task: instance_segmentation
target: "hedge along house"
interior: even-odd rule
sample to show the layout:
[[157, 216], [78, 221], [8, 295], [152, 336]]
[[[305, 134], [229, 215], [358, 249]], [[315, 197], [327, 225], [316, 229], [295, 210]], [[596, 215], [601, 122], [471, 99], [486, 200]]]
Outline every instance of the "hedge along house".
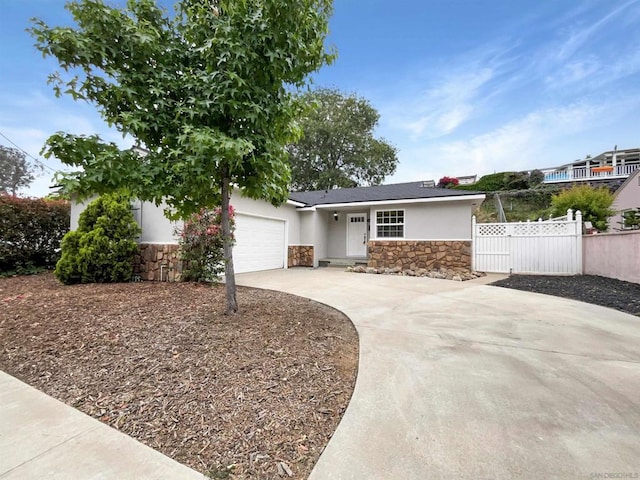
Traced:
[[[235, 246], [233, 253], [236, 273], [285, 268], [296, 266], [315, 267], [337, 261], [341, 264], [361, 262], [373, 267], [399, 267], [404, 269], [471, 268], [471, 219], [473, 211], [484, 201], [484, 194], [472, 192], [428, 187], [422, 181], [378, 186], [291, 193], [289, 201], [277, 208], [264, 201], [247, 199], [235, 190], [230, 201], [236, 212]], [[179, 280], [180, 265], [177, 256], [178, 242], [176, 231], [180, 224], [171, 222], [164, 216], [164, 208], [147, 202], [137, 202], [132, 206], [134, 215], [142, 228], [138, 272], [144, 280]], [[85, 204], [72, 202], [71, 229], [76, 228], [79, 215]]]

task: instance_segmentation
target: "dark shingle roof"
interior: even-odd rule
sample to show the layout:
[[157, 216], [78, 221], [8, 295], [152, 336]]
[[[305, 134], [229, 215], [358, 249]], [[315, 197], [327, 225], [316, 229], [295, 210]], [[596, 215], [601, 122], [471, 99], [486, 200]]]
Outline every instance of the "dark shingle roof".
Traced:
[[394, 200], [417, 199], [448, 197], [458, 197], [470, 195], [476, 195], [480, 193], [471, 191], [423, 187], [423, 181], [375, 186], [301, 192], [291, 192], [289, 198], [294, 201], [303, 203], [307, 206], [311, 206], [344, 203], [353, 203]]

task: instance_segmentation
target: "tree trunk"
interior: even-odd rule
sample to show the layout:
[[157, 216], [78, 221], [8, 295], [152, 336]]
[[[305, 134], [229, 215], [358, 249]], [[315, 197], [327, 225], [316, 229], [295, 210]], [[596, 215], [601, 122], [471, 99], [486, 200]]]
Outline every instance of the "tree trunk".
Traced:
[[223, 236], [224, 242], [223, 252], [225, 268], [226, 299], [227, 303], [225, 313], [227, 315], [238, 313], [238, 307], [236, 297], [236, 287], [232, 251], [233, 239], [231, 235], [231, 230], [229, 213], [230, 187], [230, 181], [228, 173], [228, 167], [223, 167], [222, 186], [222, 196], [221, 215]]

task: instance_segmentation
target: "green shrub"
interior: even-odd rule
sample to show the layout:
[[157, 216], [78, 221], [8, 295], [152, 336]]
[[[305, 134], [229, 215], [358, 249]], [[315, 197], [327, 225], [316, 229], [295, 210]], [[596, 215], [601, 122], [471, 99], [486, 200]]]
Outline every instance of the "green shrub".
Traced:
[[[202, 210], [186, 219], [183, 227], [179, 232], [180, 257], [183, 263], [183, 270], [182, 277], [185, 281], [206, 282], [214, 282], [219, 280], [219, 276], [224, 272], [223, 241], [221, 222], [221, 209], [217, 208], [213, 210]], [[235, 225], [233, 206], [229, 206], [229, 213], [232, 235]]]
[[529, 188], [529, 176], [527, 172], [506, 172], [504, 175], [504, 188], [511, 190], [524, 190]]
[[63, 236], [69, 231], [70, 207], [68, 201], [24, 198], [0, 194], [0, 275], [32, 273], [45, 269], [53, 268], [60, 257], [60, 246]]
[[554, 216], [564, 216], [570, 207], [574, 212], [581, 211], [584, 221], [590, 221], [595, 228], [601, 231], [606, 231], [608, 227], [607, 222], [608, 217], [616, 213], [610, 208], [614, 199], [612, 194], [607, 187], [594, 188], [588, 185], [577, 185], [569, 189], [561, 192], [553, 196], [551, 202], [550, 214]]
[[542, 183], [543, 183], [545, 176], [544, 174], [541, 170], [535, 169], [530, 172], [529, 177], [529, 185], [530, 187], [534, 187]]
[[62, 241], [62, 255], [56, 266], [55, 275], [64, 284], [85, 283], [103, 283], [129, 281], [133, 273], [133, 259], [138, 250], [136, 239], [140, 233], [140, 229], [134, 219], [128, 199], [118, 194], [102, 196], [90, 203], [80, 216], [78, 229], [66, 234]]
[[490, 192], [502, 190], [506, 188], [505, 181], [505, 174], [510, 172], [500, 172], [482, 176], [476, 183], [468, 185], [459, 185], [453, 188], [464, 190], [477, 191]]
[[544, 179], [544, 174], [539, 170], [534, 170], [529, 173], [525, 172], [500, 172], [482, 176], [476, 183], [468, 185], [459, 185], [454, 188], [462, 190], [490, 192], [509, 190], [524, 190], [538, 185], [542, 183]]

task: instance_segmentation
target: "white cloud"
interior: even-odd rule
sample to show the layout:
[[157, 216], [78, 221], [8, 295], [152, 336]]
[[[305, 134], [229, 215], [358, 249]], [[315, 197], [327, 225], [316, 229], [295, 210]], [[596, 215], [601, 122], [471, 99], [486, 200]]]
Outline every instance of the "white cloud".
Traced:
[[602, 67], [596, 56], [589, 56], [589, 57], [566, 64], [563, 68], [559, 69], [552, 74], [548, 75], [545, 79], [546, 84], [555, 88], [564, 87], [574, 83], [581, 82], [598, 73]]
[[484, 88], [494, 79], [496, 72], [491, 66], [464, 65], [453, 67], [449, 71], [441, 73], [438, 79], [430, 85], [406, 89], [406, 84], [399, 88], [403, 90], [403, 96], [395, 102], [386, 106], [384, 116], [386, 121], [400, 131], [406, 131], [415, 139], [422, 137], [436, 138], [450, 134], [456, 130], [476, 114], [484, 96]]
[[580, 156], [584, 152], [575, 152], [574, 157], [561, 159], [563, 155], [553, 150], [554, 146], [563, 142], [566, 138], [601, 128], [619, 120], [640, 107], [640, 94], [613, 102], [603, 103], [577, 103], [562, 107], [541, 109], [509, 122], [490, 131], [473, 136], [467, 140], [462, 140], [425, 145], [416, 145], [400, 151], [400, 161], [398, 172], [390, 181], [407, 181], [433, 179], [437, 180], [444, 175], [458, 176], [476, 174], [482, 175], [496, 171], [517, 170], [546, 167], [564, 163]]
[[559, 47], [556, 51], [556, 59], [560, 61], [565, 61], [571, 57], [597, 34], [602, 32], [605, 28], [615, 28], [611, 24], [619, 15], [635, 4], [637, 4], [640, 0], [629, 0], [616, 8], [609, 10], [607, 14], [593, 22], [587, 27], [580, 27], [571, 32], [563, 43]]

